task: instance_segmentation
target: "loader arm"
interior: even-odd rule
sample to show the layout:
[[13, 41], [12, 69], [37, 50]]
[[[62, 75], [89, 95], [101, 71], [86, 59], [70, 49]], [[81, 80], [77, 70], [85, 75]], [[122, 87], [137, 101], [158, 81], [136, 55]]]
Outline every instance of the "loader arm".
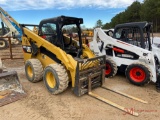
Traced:
[[[21, 38], [20, 38], [22, 34], [22, 32], [20, 28], [19, 23], [13, 18], [5, 11], [0, 7], [0, 19], [1, 19], [3, 23], [5, 23], [10, 30], [10, 33], [14, 33], [15, 36], [18, 37], [18, 38], [21, 42]], [[10, 34], [9, 34], [10, 36], [12, 35]]]

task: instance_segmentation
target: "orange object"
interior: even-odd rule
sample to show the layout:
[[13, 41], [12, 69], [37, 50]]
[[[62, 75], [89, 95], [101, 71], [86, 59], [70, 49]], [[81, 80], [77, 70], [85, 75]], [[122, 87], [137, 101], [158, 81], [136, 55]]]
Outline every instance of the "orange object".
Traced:
[[122, 53], [124, 53], [124, 50], [117, 48], [113, 47], [112, 49], [117, 52]]

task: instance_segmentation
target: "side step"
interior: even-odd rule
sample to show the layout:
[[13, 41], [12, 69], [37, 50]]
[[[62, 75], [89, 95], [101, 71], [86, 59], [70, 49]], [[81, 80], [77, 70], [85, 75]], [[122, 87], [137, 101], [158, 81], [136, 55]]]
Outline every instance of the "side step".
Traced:
[[[90, 75], [92, 76], [89, 77], [88, 86], [88, 95], [99, 100], [108, 104], [125, 112], [134, 116], [138, 116], [139, 114], [136, 112], [135, 111], [129, 112], [128, 111], [126, 108], [127, 107], [124, 107], [113, 102], [109, 100], [107, 100], [107, 99], [100, 96], [92, 92], [91, 91], [91, 78], [95, 76]], [[121, 92], [112, 90], [103, 86], [101, 88], [108, 90], [109, 90], [118, 94], [122, 95], [131, 99], [133, 99], [143, 103], [148, 103], [148, 102], [132, 96]], [[102, 86], [104, 83], [104, 79], [102, 82]], [[103, 76], [104, 78], [104, 75]]]

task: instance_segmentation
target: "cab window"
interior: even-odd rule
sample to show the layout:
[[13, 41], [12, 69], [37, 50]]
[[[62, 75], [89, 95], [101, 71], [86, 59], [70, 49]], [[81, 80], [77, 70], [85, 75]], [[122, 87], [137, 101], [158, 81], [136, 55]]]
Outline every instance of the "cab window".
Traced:
[[41, 32], [43, 38], [52, 43], [55, 44], [57, 43], [58, 36], [57, 35], [56, 28], [56, 24], [52, 23], [45, 23], [47, 24], [43, 24], [41, 30], [42, 34]]

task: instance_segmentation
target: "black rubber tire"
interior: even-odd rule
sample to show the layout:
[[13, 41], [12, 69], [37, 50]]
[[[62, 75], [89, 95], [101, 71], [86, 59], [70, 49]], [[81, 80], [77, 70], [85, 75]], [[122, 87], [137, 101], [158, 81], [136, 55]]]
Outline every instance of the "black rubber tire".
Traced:
[[[69, 79], [66, 69], [60, 64], [51, 64], [45, 68], [43, 76], [43, 79], [45, 86], [49, 92], [53, 94], [57, 94], [61, 93], [67, 89], [69, 81]], [[51, 78], [53, 77], [54, 78], [49, 80], [51, 81], [54, 80], [54, 84], [52, 88], [48, 83], [47, 73], [48, 74], [50, 73], [52, 77], [49, 77]]]
[[157, 62], [156, 67], [157, 79], [156, 84], [156, 88], [157, 92], [160, 92], [160, 70], [159, 72], [160, 66], [158, 60], [158, 59], [155, 60], [157, 61], [156, 64]]
[[127, 79], [133, 84], [138, 86], [142, 86], [149, 83], [151, 81], [152, 77], [151, 71], [148, 66], [143, 63], [137, 62], [139, 63], [134, 63], [130, 65], [127, 66], [125, 73]]
[[[26, 76], [29, 81], [34, 83], [39, 81], [42, 80], [43, 74], [43, 67], [41, 63], [38, 59], [30, 59], [26, 61], [25, 64], [25, 72]], [[30, 69], [30, 73], [29, 71]]]
[[7, 41], [3, 39], [0, 39], [0, 50], [8, 48], [8, 46], [9, 46]]
[[115, 76], [117, 72], [118, 69], [116, 64], [112, 59], [108, 58], [106, 60], [106, 66], [105, 77], [110, 78]]

